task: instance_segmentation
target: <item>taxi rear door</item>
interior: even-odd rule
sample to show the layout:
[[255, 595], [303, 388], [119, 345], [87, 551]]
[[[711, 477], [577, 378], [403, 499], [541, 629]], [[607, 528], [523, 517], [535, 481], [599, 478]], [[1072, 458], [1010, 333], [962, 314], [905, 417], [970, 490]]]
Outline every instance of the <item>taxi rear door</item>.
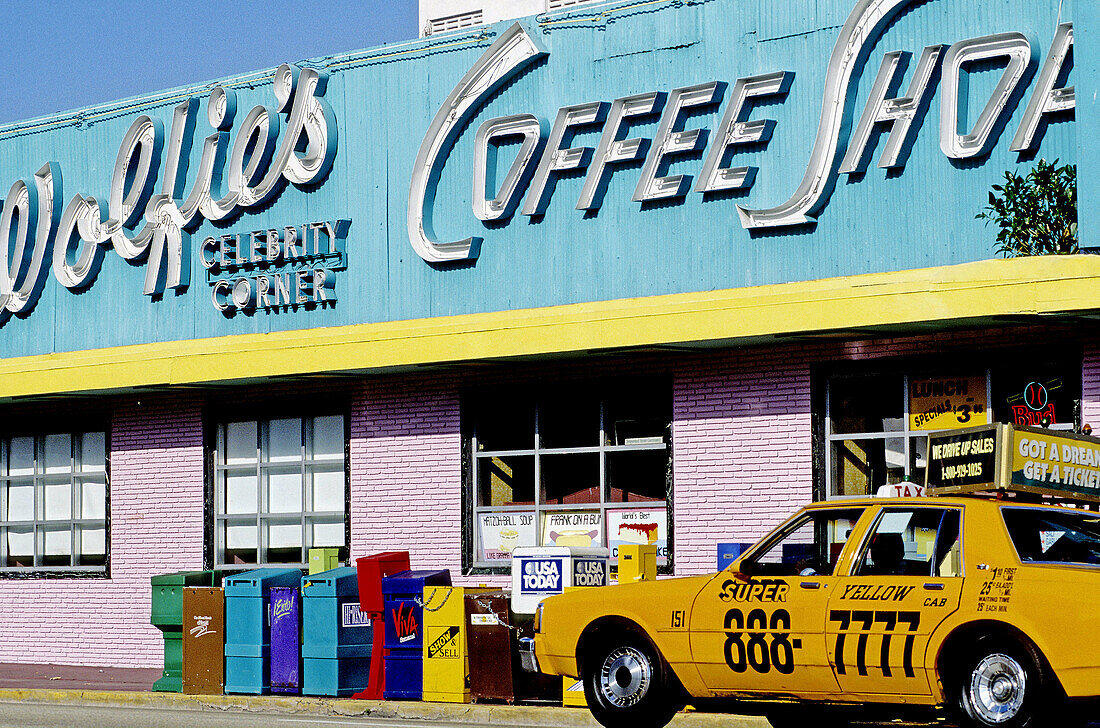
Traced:
[[948, 616], [958, 609], [963, 581], [961, 533], [962, 508], [905, 505], [882, 507], [851, 566], [851, 575], [840, 577], [829, 599], [825, 634], [830, 657], [840, 688], [847, 693], [926, 695], [932, 692], [923, 662], [932, 632]]

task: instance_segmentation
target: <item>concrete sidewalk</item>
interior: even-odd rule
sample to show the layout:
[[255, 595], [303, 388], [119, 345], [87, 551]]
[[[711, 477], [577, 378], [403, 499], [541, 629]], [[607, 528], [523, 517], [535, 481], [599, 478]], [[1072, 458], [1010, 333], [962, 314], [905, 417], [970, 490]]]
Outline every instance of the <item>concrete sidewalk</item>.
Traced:
[[[387, 718], [430, 721], [442, 720], [480, 725], [560, 726], [564, 728], [600, 728], [587, 709], [544, 705], [513, 706], [492, 704], [466, 704], [411, 701], [383, 701], [264, 695], [190, 695], [151, 691], [152, 683], [162, 675], [159, 669], [104, 668], [69, 666], [0, 664], [0, 701], [154, 707], [159, 706], [176, 709], [263, 712], [306, 715]], [[768, 728], [768, 722], [760, 717], [689, 712], [680, 713], [671, 724], [676, 728]]]
[[73, 666], [65, 665], [0, 663], [0, 689], [86, 690], [131, 691], [150, 691], [154, 682], [161, 677], [162, 671], [158, 668], [130, 668]]

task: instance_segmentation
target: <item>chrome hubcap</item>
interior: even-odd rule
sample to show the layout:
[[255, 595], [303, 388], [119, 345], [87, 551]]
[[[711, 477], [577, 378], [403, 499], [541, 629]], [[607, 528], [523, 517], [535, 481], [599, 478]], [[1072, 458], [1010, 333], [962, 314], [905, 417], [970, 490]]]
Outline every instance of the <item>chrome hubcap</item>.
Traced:
[[1001, 724], [1015, 717], [1019, 712], [1024, 700], [1026, 685], [1026, 672], [1019, 662], [1005, 654], [997, 653], [986, 657], [977, 664], [971, 675], [969, 690], [970, 702], [975, 712], [980, 719], [992, 725]]
[[652, 667], [646, 656], [635, 647], [620, 647], [611, 652], [603, 662], [600, 673], [599, 688], [604, 697], [613, 705], [620, 708], [625, 708], [636, 704], [644, 697], [648, 690], [652, 679]]

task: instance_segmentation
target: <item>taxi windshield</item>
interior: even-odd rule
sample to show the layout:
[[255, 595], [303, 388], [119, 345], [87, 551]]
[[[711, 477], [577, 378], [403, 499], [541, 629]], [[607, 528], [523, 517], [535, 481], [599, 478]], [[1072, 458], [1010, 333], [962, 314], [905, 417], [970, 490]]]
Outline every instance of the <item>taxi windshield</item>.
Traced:
[[1022, 562], [1046, 562], [1100, 565], [1100, 514], [1088, 511], [1074, 511], [1012, 507], [1003, 507], [1002, 514], [1012, 540]]

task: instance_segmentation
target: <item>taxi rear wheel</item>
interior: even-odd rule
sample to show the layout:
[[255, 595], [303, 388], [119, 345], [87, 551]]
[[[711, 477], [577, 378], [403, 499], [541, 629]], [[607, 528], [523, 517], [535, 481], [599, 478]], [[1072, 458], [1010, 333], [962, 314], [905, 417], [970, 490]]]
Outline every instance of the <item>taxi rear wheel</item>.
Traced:
[[959, 673], [956, 698], [959, 711], [966, 725], [975, 728], [1038, 728], [1047, 717], [1044, 710], [1045, 697], [1051, 690], [1034, 660], [1025, 650], [1014, 644], [998, 644], [986, 639], [967, 659], [964, 669]]
[[677, 702], [675, 692], [671, 687], [667, 668], [651, 645], [644, 638], [628, 633], [620, 633], [601, 640], [589, 653], [584, 662], [584, 688], [587, 701], [593, 715], [605, 728], [663, 728], [681, 707]]

